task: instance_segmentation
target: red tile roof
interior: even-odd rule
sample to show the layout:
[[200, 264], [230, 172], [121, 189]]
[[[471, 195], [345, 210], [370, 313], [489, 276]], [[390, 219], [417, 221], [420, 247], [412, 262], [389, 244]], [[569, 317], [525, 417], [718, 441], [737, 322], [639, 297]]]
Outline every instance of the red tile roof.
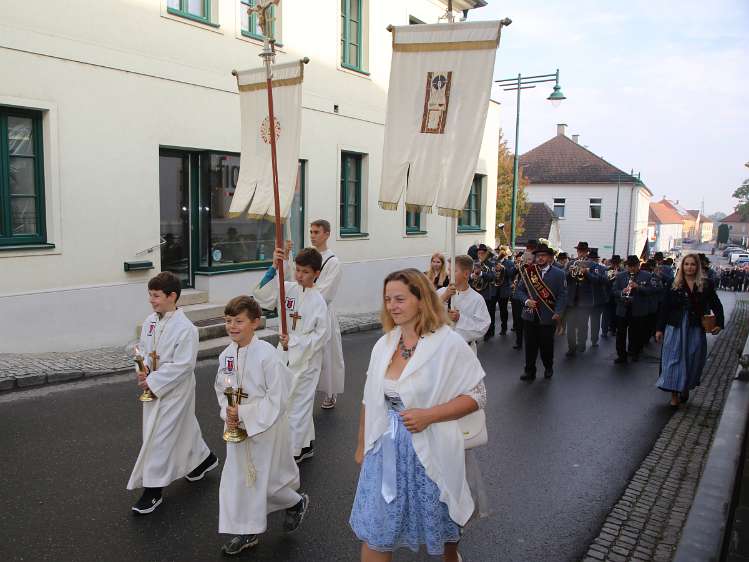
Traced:
[[558, 135], [551, 139], [522, 155], [519, 164], [530, 183], [569, 184], [617, 183], [619, 181], [625, 183], [641, 182], [639, 179], [617, 168], [592, 152], [564, 135]]
[[717, 222], [723, 223], [728, 222], [736, 223], [749, 222], [749, 216], [742, 216], [739, 212], [735, 212]]
[[662, 202], [650, 203], [650, 209], [649, 214], [650, 218], [650, 222], [655, 222], [663, 224], [683, 224], [683, 216], [679, 213], [670, 205], [661, 201]]

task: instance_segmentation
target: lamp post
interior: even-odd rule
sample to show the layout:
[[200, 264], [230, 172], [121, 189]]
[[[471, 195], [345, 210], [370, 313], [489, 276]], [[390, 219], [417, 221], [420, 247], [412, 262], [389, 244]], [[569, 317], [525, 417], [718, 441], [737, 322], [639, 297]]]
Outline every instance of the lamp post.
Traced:
[[516, 78], [503, 79], [494, 82], [507, 91], [517, 91], [516, 118], [515, 145], [515, 151], [513, 171], [512, 204], [510, 234], [510, 242], [511, 248], [514, 252], [516, 237], [518, 181], [519, 151], [520, 94], [523, 89], [536, 88], [535, 84], [553, 82], [555, 82], [552, 93], [546, 99], [552, 102], [553, 107], [558, 107], [562, 100], [566, 99], [559, 84], [559, 68], [552, 74], [529, 76], [524, 77], [519, 73]]

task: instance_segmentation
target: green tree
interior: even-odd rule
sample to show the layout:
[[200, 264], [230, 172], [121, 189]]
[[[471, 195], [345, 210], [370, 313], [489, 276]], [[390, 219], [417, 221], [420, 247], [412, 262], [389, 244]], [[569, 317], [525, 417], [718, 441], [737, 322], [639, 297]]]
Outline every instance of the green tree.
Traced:
[[728, 242], [729, 236], [729, 227], [725, 224], [721, 224], [718, 229], [717, 238], [717, 242], [720, 244], [724, 244]]
[[[495, 234], [499, 243], [509, 245], [511, 234], [512, 192], [514, 164], [514, 156], [509, 149], [503, 135], [500, 129], [499, 136], [498, 170], [496, 211], [496, 229]], [[517, 212], [516, 237], [521, 235], [524, 231], [524, 222], [523, 217], [527, 214], [528, 206], [525, 190], [528, 181], [519, 168], [518, 194], [517, 201]], [[503, 232], [499, 227], [500, 223], [505, 225]]]
[[738, 199], [739, 203], [735, 206], [735, 211], [739, 213], [744, 220], [749, 219], [749, 179], [746, 179], [739, 188], [734, 191], [732, 197]]

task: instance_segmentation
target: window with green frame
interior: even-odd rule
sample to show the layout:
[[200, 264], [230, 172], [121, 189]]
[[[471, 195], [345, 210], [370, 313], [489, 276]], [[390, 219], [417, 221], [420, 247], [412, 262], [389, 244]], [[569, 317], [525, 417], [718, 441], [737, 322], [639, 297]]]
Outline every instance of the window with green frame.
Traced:
[[470, 231], [477, 231], [482, 229], [481, 218], [482, 220], [482, 205], [483, 201], [482, 196], [483, 182], [484, 176], [476, 174], [472, 183], [469, 195], [464, 209], [462, 214], [459, 218], [458, 225], [458, 230], [463, 232]]
[[211, 21], [211, 0], [167, 0], [167, 12], [173, 14], [203, 23], [214, 25]]
[[406, 234], [424, 234], [425, 230], [422, 227], [422, 212], [410, 211], [406, 210]]
[[363, 0], [341, 0], [341, 66], [361, 72], [365, 72], [363, 61], [363, 27], [364, 23], [363, 10]]
[[340, 223], [340, 235], [355, 235], [362, 234], [361, 226], [362, 182], [362, 154], [341, 152], [341, 160]]
[[[260, 29], [258, 17], [256, 13], [248, 14], [247, 10], [257, 4], [257, 0], [240, 0], [242, 11], [242, 25], [241, 32], [243, 36], [261, 40], [263, 40], [262, 30]], [[271, 38], [276, 38], [276, 12], [277, 6], [273, 5], [270, 9], [271, 23]]]
[[46, 221], [44, 199], [44, 178], [42, 116], [41, 112], [16, 108], [0, 107], [0, 246], [18, 246], [46, 244]]

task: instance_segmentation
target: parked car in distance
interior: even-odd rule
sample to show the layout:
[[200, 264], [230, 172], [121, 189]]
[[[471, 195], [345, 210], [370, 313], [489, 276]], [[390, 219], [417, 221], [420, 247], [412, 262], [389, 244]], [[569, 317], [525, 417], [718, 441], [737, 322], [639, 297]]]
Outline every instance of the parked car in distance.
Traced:
[[734, 263], [734, 265], [739, 266], [745, 266], [749, 265], [749, 257], [744, 257], [737, 259]]
[[722, 253], [723, 257], [730, 257], [731, 254], [735, 252], [744, 252], [748, 251], [746, 249], [739, 246], [729, 246], [724, 249]]
[[749, 260], [749, 253], [743, 252], [735, 252], [730, 255], [729, 260], [729, 264], [736, 264], [737, 260], [744, 258], [748, 258]]

